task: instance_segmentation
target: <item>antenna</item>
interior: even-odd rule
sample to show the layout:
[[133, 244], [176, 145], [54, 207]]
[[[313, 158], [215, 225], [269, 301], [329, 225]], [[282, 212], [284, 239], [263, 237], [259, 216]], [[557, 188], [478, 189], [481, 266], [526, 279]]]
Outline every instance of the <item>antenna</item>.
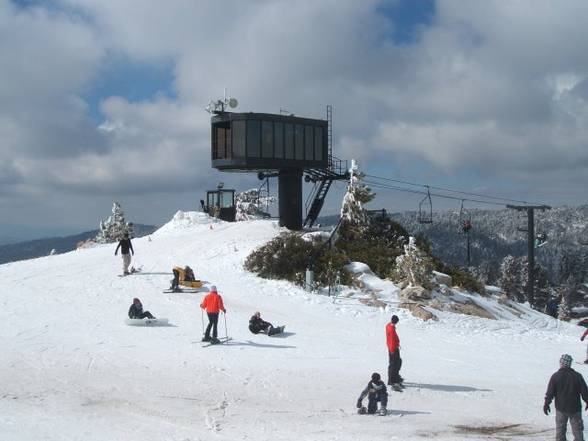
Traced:
[[209, 113], [214, 114], [224, 113], [227, 106], [231, 108], [236, 108], [238, 105], [238, 101], [236, 98], [232, 97], [227, 98], [226, 89], [225, 87], [224, 92], [223, 99], [214, 100], [210, 100], [205, 110]]

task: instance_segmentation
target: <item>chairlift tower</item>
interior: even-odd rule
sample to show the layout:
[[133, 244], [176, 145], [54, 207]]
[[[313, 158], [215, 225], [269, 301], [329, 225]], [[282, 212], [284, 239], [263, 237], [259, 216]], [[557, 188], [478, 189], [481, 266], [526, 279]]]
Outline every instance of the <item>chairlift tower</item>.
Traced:
[[307, 182], [328, 182], [314, 197], [310, 226], [315, 221], [319, 213], [332, 180], [345, 178], [347, 170], [342, 172], [333, 168], [333, 160], [329, 147], [329, 125], [327, 120], [304, 118], [292, 115], [259, 113], [239, 113], [226, 111], [227, 107], [235, 108], [237, 104], [236, 99], [226, 97], [222, 100], [211, 101], [206, 110], [211, 114], [211, 153], [212, 167], [224, 172], [257, 172], [259, 179], [264, 179], [269, 176], [278, 176], [279, 213], [280, 225], [292, 230], [302, 230], [302, 175], [307, 174]]
[[527, 230], [528, 252], [528, 277], [526, 289], [527, 293], [527, 300], [532, 308], [534, 302], [534, 286], [535, 264], [535, 257], [534, 253], [535, 245], [535, 234], [534, 211], [539, 210], [543, 211], [551, 209], [551, 207], [546, 205], [507, 205], [507, 208], [523, 212], [526, 211], [527, 215]]

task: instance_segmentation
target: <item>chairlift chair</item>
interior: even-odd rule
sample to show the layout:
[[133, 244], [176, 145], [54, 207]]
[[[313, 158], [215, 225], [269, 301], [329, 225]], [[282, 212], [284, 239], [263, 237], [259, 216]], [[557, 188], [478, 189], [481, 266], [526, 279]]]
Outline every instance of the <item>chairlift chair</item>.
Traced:
[[427, 185], [427, 193], [425, 197], [420, 201], [419, 206], [419, 213], [418, 222], [422, 224], [429, 224], [433, 222], [432, 209], [432, 202], [429, 188]]

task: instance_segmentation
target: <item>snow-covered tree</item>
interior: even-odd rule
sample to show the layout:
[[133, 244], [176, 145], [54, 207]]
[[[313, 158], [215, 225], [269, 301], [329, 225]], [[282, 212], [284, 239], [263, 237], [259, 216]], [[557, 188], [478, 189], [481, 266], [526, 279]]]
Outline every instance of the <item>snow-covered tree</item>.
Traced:
[[404, 254], [397, 257], [395, 274], [398, 279], [408, 282], [412, 286], [421, 286], [426, 288], [430, 288], [432, 273], [434, 266], [432, 260], [426, 253], [418, 248], [414, 237], [410, 237], [408, 245], [404, 245]]
[[371, 201], [375, 196], [371, 189], [363, 183], [364, 174], [360, 171], [356, 161], [352, 159], [349, 171], [350, 175], [347, 188], [347, 192], [344, 196], [341, 209], [341, 217], [344, 222], [361, 227], [367, 225], [367, 215], [363, 205]]
[[520, 263], [516, 258], [511, 255], [507, 255], [503, 260], [500, 267], [500, 284], [502, 289], [506, 294], [509, 299], [517, 301], [523, 301], [521, 287], [521, 270]]
[[236, 221], [241, 221], [260, 218], [267, 217], [267, 206], [274, 204], [276, 200], [275, 196], [261, 195], [259, 189], [252, 189], [237, 193], [235, 197], [236, 217]]
[[95, 239], [99, 243], [111, 243], [119, 240], [126, 234], [128, 234], [130, 238], [134, 236], [134, 231], [133, 224], [125, 222], [124, 213], [119, 202], [113, 202], [112, 215], [105, 221], [101, 221], [99, 227], [99, 232]]

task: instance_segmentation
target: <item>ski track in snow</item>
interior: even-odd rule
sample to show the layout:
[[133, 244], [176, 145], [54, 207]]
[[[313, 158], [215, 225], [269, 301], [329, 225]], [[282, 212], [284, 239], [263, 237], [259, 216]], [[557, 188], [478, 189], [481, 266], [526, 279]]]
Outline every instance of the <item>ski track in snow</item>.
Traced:
[[[558, 356], [565, 351], [581, 362], [586, 348], [578, 340], [582, 330], [576, 326], [561, 323], [520, 306], [516, 312], [489, 299], [473, 298], [503, 318], [492, 320], [441, 312], [439, 322], [424, 323], [391, 304], [385, 309], [365, 306], [354, 297], [329, 297], [308, 293], [284, 281], [263, 280], [244, 271], [242, 264], [249, 252], [280, 232], [274, 221], [250, 221], [232, 224], [210, 220], [197, 213], [184, 213], [148, 238], [133, 239], [139, 273], [120, 279], [121, 257], [114, 255], [114, 244], [0, 266], [0, 297], [5, 315], [0, 322], [0, 440], [142, 440], [172, 441], [221, 440], [422, 440], [544, 439], [553, 437], [554, 417], [545, 417], [540, 410], [549, 375], [557, 369]], [[406, 391], [389, 393], [388, 417], [356, 415], [355, 401], [374, 370], [386, 377], [387, 361], [384, 328], [392, 313], [398, 314]], [[230, 343], [204, 348], [197, 344], [202, 334], [202, 316], [198, 306], [204, 293], [162, 293], [170, 284], [172, 266], [190, 264], [199, 278], [217, 286], [227, 306], [226, 320]], [[168, 327], [129, 327], [123, 322], [133, 297], [140, 297], [146, 310], [171, 320]], [[274, 337], [248, 333], [247, 319], [256, 310], [275, 325], [286, 325], [286, 334]], [[398, 290], [391, 283], [370, 279], [381, 298], [393, 302]], [[224, 315], [219, 318], [219, 335], [225, 335]], [[478, 428], [497, 427], [494, 433], [481, 433]]]

